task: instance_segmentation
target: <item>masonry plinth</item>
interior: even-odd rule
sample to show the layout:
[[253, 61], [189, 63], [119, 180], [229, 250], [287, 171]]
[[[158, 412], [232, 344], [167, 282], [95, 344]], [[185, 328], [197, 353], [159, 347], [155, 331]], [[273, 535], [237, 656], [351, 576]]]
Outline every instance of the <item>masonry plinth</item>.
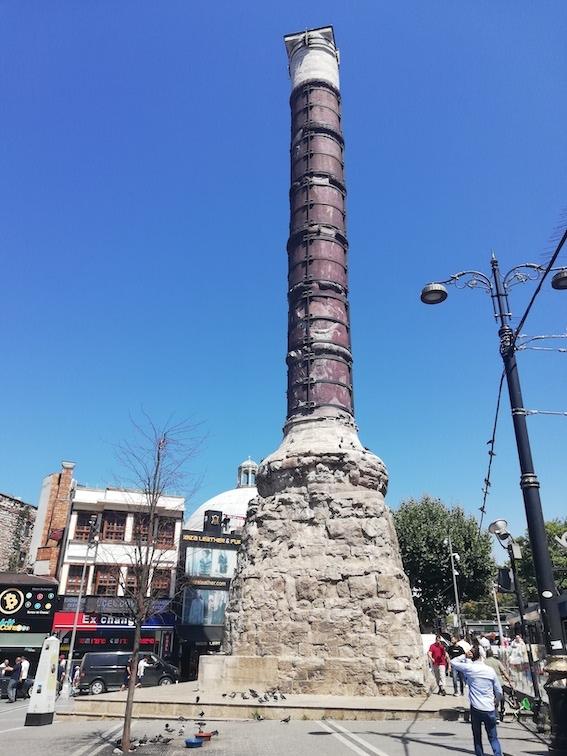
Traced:
[[257, 475], [258, 497], [250, 504], [226, 615], [225, 656], [201, 657], [199, 681], [204, 689], [238, 690], [279, 687], [283, 692], [355, 695], [411, 695], [424, 690], [425, 670], [419, 629], [408, 580], [404, 574], [392, 517], [386, 505], [387, 473], [383, 462], [360, 444], [354, 422], [347, 268], [343, 142], [341, 126], [338, 59], [331, 27], [285, 37], [292, 82], [292, 117], [289, 261], [288, 410], [282, 445], [261, 463]]

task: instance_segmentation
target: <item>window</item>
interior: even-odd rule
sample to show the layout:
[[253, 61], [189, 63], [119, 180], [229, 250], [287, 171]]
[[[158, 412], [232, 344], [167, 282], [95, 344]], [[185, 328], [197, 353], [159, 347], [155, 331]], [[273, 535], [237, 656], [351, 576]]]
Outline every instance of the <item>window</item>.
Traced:
[[149, 540], [149, 532], [150, 518], [144, 514], [136, 514], [134, 517], [134, 529], [133, 533], [134, 537], [134, 542], [137, 544], [147, 544]]
[[78, 595], [80, 589], [80, 585], [82, 573], [82, 565], [70, 565], [69, 568], [65, 592], [66, 595]]
[[110, 511], [108, 512], [104, 512], [102, 520], [102, 541], [123, 542], [125, 537], [126, 513]]
[[169, 597], [171, 581], [171, 571], [166, 569], [156, 569], [153, 574], [152, 581], [152, 595], [155, 597]]
[[131, 596], [136, 594], [138, 592], [138, 588], [140, 581], [141, 567], [129, 567], [128, 569], [126, 581], [126, 594]]
[[95, 582], [94, 591], [95, 595], [110, 596], [116, 596], [117, 594], [119, 581], [119, 571], [117, 567], [105, 565], [96, 568], [95, 575]]
[[89, 537], [90, 529], [90, 518], [92, 517], [92, 513], [88, 512], [77, 512], [77, 519], [75, 528], [74, 539], [77, 540], [87, 542]]
[[160, 518], [158, 528], [157, 546], [160, 548], [170, 548], [174, 546], [175, 538], [175, 529], [176, 521], [173, 519]]

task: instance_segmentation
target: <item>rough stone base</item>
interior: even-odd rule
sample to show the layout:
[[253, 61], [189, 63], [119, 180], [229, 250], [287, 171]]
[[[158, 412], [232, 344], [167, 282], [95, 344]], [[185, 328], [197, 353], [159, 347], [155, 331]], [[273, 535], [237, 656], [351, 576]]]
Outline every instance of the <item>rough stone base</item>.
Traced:
[[258, 496], [250, 505], [227, 612], [224, 650], [233, 659], [218, 662], [218, 674], [234, 680], [229, 686], [240, 687], [236, 680], [260, 674], [259, 687], [278, 687], [284, 692], [357, 695], [410, 695], [423, 691], [425, 680], [424, 660], [416, 613], [402, 565], [393, 520], [384, 500], [388, 477], [383, 462], [361, 445], [351, 420], [324, 417], [290, 425], [279, 449], [261, 464], [257, 477]]
[[228, 656], [216, 655], [212, 656], [201, 656], [199, 662], [199, 690], [207, 695], [212, 695], [234, 691], [245, 692], [250, 688], [263, 692], [278, 687], [281, 692], [291, 694], [341, 695], [345, 696], [376, 695], [394, 695], [407, 696], [421, 689], [423, 680], [420, 668], [404, 680], [399, 681], [375, 682], [373, 678], [374, 668], [373, 660], [367, 659], [337, 658], [267, 657]]

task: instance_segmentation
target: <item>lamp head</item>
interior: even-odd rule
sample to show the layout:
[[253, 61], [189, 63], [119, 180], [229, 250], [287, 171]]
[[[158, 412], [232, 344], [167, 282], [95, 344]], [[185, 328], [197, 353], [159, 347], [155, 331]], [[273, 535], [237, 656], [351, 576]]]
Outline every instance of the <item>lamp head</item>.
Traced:
[[507, 520], [500, 519], [493, 522], [489, 525], [488, 530], [491, 534], [495, 535], [502, 539], [509, 536]]
[[423, 303], [432, 305], [442, 303], [447, 298], [448, 294], [447, 289], [442, 284], [436, 283], [430, 283], [422, 289], [420, 297]]
[[567, 268], [563, 268], [556, 273], [555, 274], [552, 279], [552, 288], [556, 290], [567, 290]]

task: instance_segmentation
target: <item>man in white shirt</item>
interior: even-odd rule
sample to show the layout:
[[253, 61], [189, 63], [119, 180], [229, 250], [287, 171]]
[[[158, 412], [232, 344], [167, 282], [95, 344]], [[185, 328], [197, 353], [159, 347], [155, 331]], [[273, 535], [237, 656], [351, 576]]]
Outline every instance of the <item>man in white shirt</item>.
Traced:
[[494, 670], [485, 664], [480, 654], [480, 646], [475, 646], [467, 654], [452, 660], [453, 667], [462, 673], [468, 686], [472, 729], [476, 756], [484, 756], [482, 741], [482, 725], [484, 724], [491, 747], [495, 756], [503, 756], [497, 734], [497, 717], [496, 706], [503, 694], [502, 687]]
[[29, 698], [29, 693], [30, 685], [26, 682], [28, 677], [30, 662], [26, 657], [22, 656], [21, 668], [20, 683], [20, 687], [22, 691], [22, 695]]
[[150, 663], [146, 657], [141, 657], [138, 663], [137, 670], [137, 676], [136, 687], [142, 687], [143, 678], [146, 667], [151, 666]]
[[28, 676], [30, 664], [29, 660], [26, 657], [22, 656], [22, 661], [21, 666], [22, 666], [20, 679], [22, 683], [24, 683]]

